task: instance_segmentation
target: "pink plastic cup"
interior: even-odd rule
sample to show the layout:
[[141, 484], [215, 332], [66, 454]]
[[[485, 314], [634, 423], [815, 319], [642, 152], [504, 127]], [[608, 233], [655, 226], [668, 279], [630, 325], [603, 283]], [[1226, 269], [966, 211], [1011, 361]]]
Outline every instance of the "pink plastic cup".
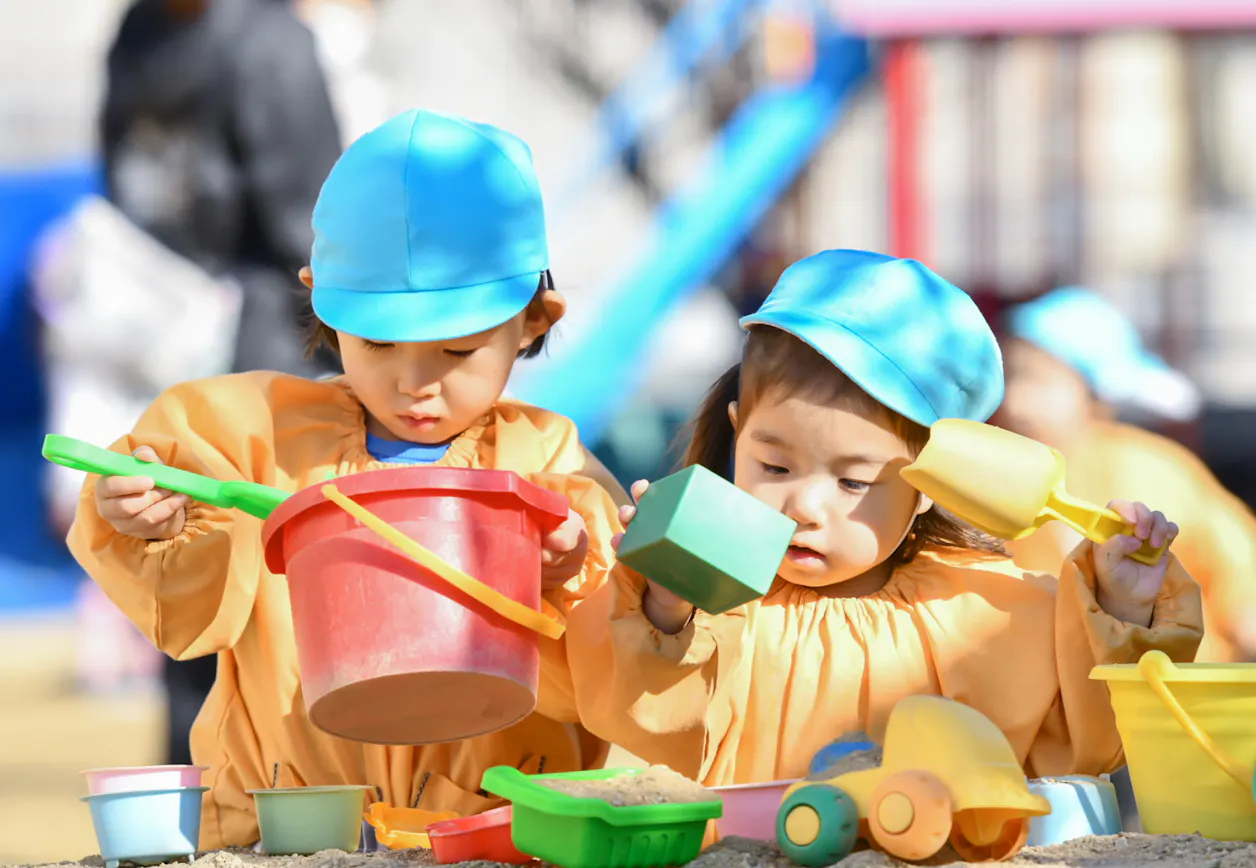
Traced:
[[779, 781], [711, 788], [723, 800], [723, 815], [715, 820], [717, 833], [721, 838], [734, 836], [765, 841], [775, 841], [777, 814], [786, 790], [797, 781], [794, 780]]
[[194, 788], [201, 787], [202, 772], [208, 767], [191, 765], [159, 765], [155, 766], [124, 767], [88, 770], [80, 773], [86, 776], [89, 795], [100, 795], [113, 793]]

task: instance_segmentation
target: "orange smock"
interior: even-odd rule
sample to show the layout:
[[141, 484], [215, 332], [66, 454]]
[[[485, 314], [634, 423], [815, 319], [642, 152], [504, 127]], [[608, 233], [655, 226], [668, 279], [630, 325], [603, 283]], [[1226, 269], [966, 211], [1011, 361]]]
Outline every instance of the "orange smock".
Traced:
[[[1169, 438], [1125, 424], [1100, 423], [1078, 448], [1066, 453], [1068, 492], [1103, 506], [1115, 498], [1142, 501], [1179, 525], [1180, 533], [1172, 548], [1188, 571], [1202, 585], [1205, 633], [1196, 660], [1210, 662], [1245, 662], [1256, 639], [1256, 518], [1243, 502], [1225, 489], [1196, 455]], [[1030, 571], [1055, 572], [1081, 537], [1059, 522], [1052, 522], [1034, 534], [1007, 546], [1019, 566]], [[1245, 627], [1248, 638], [1246, 644], [1238, 639]]]
[[1095, 664], [1133, 662], [1147, 649], [1160, 648], [1176, 661], [1192, 660], [1201, 635], [1200, 589], [1176, 561], [1172, 561], [1149, 628], [1120, 622], [1100, 610], [1094, 595], [1093, 550], [1088, 542], [1078, 548], [1059, 581], [1048, 575], [1024, 575], [1006, 558], [962, 552], [925, 553], [896, 570], [883, 590], [862, 598], [833, 598], [818, 590], [778, 582], [765, 598], [721, 615], [698, 614], [678, 635], [657, 631], [641, 612], [644, 579], [621, 565], [572, 615], [568, 628], [569, 655], [582, 721], [594, 734], [624, 747], [647, 761], [666, 764], [713, 787], [805, 777], [815, 753], [845, 733], [860, 731], [882, 740], [890, 711], [905, 695], [928, 694], [950, 697], [983, 712], [1004, 732], [1029, 776], [1107, 772], [1122, 764], [1122, 750], [1105, 684], [1088, 678]]
[[[193, 728], [190, 742], [195, 762], [208, 766], [201, 835], [203, 849], [252, 844], [259, 836], [250, 789], [271, 786], [273, 765], [280, 763], [280, 785], [369, 784], [380, 788], [384, 800], [395, 805], [419, 807], [471, 815], [502, 803], [478, 794], [482, 771], [499, 764], [553, 772], [599, 766], [606, 747], [579, 727], [562, 641], [542, 640], [542, 670], [537, 713], [504, 731], [456, 743], [414, 747], [368, 745], [328, 736], [310, 724], [301, 690], [287, 585], [264, 566], [261, 519], [196, 502], [187, 508], [185, 529], [175, 539], [150, 542], [119, 534], [96, 513], [93, 476], [88, 478], [69, 537], [70, 550], [94, 580], [160, 650], [180, 660], [218, 653], [217, 680]], [[179, 385], [162, 394], [114, 449], [126, 453], [146, 444], [167, 464], [224, 480], [247, 480], [294, 491], [339, 475], [386, 467], [367, 452], [363, 407], [341, 379], [315, 381], [267, 372], [226, 376]], [[565, 494], [588, 525], [590, 545], [584, 573], [545, 597], [566, 615], [604, 577], [612, 556], [608, 540], [619, 528], [613, 502], [596, 483], [578, 475], [588, 458], [569, 419], [533, 407], [503, 400], [490, 414], [454, 441], [439, 466], [512, 469], [536, 484]]]

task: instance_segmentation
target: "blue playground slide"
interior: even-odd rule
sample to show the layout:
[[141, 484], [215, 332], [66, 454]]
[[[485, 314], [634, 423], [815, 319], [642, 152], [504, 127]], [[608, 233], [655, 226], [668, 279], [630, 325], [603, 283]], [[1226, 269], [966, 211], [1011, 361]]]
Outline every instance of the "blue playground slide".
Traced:
[[724, 265], [812, 158], [871, 67], [868, 43], [835, 30], [817, 33], [815, 73], [807, 83], [765, 88], [744, 103], [715, 144], [703, 170], [658, 212], [650, 242], [638, 263], [605, 294], [602, 308], [580, 338], [553, 362], [520, 368], [512, 392], [516, 397], [573, 418], [585, 442], [598, 443], [619, 406], [641, 383], [651, 334], [670, 311], [710, 279]]
[[597, 150], [592, 160], [566, 184], [557, 204], [560, 209], [578, 207], [578, 201], [586, 192], [590, 183], [616, 161], [627, 148], [639, 141], [646, 130], [674, 101], [700, 65], [715, 66], [723, 64], [747, 39], [766, 0], [689, 0], [668, 24], [656, 42], [630, 75], [606, 98], [599, 110], [596, 121], [599, 137]]

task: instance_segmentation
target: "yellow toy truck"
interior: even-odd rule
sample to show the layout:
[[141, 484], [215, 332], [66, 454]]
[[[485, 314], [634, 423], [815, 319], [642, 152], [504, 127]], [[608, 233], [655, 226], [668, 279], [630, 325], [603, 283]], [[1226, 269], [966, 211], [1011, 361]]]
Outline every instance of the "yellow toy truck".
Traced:
[[829, 866], [850, 854], [859, 838], [903, 861], [923, 861], [935, 855], [948, 841], [963, 859], [971, 862], [1008, 860], [1020, 851], [1028, 837], [1030, 817], [1051, 813], [1047, 800], [1031, 792], [1022, 768], [1002, 732], [984, 715], [958, 702], [935, 696], [910, 696], [897, 703], [888, 720], [881, 766], [829, 776], [821, 772], [787, 789], [777, 816], [777, 842], [791, 861], [804, 866]]

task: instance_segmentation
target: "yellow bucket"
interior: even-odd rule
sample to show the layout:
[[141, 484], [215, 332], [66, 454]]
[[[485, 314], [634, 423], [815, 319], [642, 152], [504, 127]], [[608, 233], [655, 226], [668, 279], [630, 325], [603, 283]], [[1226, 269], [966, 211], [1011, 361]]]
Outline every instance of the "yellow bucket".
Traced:
[[1143, 828], [1152, 834], [1200, 834], [1218, 840], [1256, 841], [1256, 801], [1253, 797], [1253, 774], [1256, 769], [1256, 664], [1175, 664], [1161, 651], [1148, 651], [1137, 664], [1096, 666], [1090, 678], [1107, 682], [1120, 736], [1123, 742]]

